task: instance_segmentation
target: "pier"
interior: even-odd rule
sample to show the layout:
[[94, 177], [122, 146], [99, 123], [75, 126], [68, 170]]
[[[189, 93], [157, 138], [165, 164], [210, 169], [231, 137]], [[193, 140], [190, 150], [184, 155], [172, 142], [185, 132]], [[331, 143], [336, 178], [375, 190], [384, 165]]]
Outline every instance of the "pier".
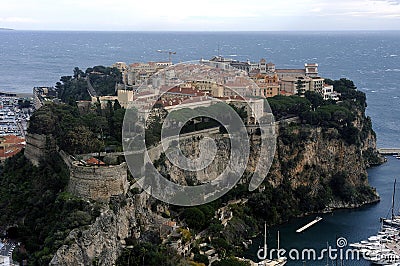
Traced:
[[379, 148], [378, 151], [381, 155], [387, 155], [400, 154], [400, 148]]
[[322, 220], [322, 218], [321, 217], [317, 217], [316, 219], [302, 227], [297, 230], [296, 229], [296, 233], [300, 233], [312, 226]]

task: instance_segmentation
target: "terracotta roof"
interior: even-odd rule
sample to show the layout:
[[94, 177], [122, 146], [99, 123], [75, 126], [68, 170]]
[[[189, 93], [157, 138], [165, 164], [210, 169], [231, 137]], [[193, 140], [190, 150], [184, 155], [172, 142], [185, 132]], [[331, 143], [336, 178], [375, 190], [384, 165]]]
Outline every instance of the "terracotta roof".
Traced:
[[3, 144], [19, 144], [24, 143], [25, 145], [25, 139], [14, 135], [8, 135], [3, 137], [3, 141], [0, 142]]
[[177, 86], [168, 90], [166, 93], [177, 94], [189, 95], [198, 96], [205, 96], [206, 94], [206, 93], [200, 90], [199, 90], [192, 88], [182, 88]]
[[105, 165], [105, 163], [100, 160], [99, 160], [96, 158], [92, 157], [88, 159], [85, 162], [89, 165]]
[[14, 156], [14, 155], [18, 153], [24, 148], [26, 143], [24, 138], [13, 135], [7, 135], [2, 138], [0, 142], [0, 158], [3, 159]]

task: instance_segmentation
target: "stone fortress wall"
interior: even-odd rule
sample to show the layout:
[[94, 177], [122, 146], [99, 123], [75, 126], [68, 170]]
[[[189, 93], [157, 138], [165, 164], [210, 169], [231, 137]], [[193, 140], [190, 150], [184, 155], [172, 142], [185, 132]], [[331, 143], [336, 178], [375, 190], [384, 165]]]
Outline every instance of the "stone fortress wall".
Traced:
[[24, 153], [25, 157], [30, 160], [33, 165], [38, 166], [41, 159], [42, 159], [50, 152], [56, 150], [56, 144], [54, 139], [51, 135], [49, 136], [41, 134], [37, 134], [27, 133], [25, 139], [26, 137], [26, 145]]
[[78, 161], [72, 160], [69, 155], [62, 151], [59, 151], [59, 153], [68, 167], [70, 172], [70, 178], [68, 186], [68, 191], [77, 196], [87, 200], [108, 201], [112, 196], [125, 194], [129, 188], [129, 184], [127, 180], [127, 166], [125, 162], [118, 165], [102, 166], [84, 166]]
[[[99, 166], [86, 166], [77, 161], [72, 159], [70, 156], [60, 149], [58, 152], [68, 167], [70, 172], [70, 178], [68, 186], [68, 191], [74, 195], [82, 198], [86, 200], [93, 200], [97, 201], [108, 202], [111, 197], [112, 196], [124, 194], [128, 191], [129, 185], [127, 178], [127, 166], [125, 162], [119, 165]], [[26, 138], [27, 142], [25, 153], [26, 158], [30, 160], [34, 165], [38, 166], [41, 159], [52, 150], [56, 151], [57, 147], [51, 137], [45, 135], [31, 134], [27, 134]]]

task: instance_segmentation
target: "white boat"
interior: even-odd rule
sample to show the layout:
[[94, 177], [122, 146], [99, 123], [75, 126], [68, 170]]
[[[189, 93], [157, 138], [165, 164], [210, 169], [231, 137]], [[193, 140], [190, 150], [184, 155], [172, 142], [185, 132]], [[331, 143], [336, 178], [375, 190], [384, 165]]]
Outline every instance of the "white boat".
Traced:
[[[265, 259], [261, 261], [256, 265], [258, 266], [282, 266], [286, 264], [287, 262], [287, 258], [285, 257], [279, 257], [276, 259]], [[267, 242], [266, 238], [267, 234], [266, 223], [264, 226], [264, 245], [263, 250], [264, 248], [264, 254], [267, 255]], [[279, 252], [280, 248], [280, 241], [279, 230], [277, 236], [278, 244], [277, 249]]]

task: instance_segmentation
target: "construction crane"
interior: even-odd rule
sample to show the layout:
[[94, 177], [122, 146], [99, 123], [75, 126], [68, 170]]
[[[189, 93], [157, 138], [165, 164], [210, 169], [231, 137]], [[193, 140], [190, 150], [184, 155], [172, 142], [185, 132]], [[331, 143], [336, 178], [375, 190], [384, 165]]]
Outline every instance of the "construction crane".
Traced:
[[161, 50], [157, 50], [157, 52], [162, 53], [168, 53], [169, 57], [169, 62], [173, 62], [171, 60], [171, 55], [175, 54], [174, 55], [177, 53], [175, 51], [171, 51]]

